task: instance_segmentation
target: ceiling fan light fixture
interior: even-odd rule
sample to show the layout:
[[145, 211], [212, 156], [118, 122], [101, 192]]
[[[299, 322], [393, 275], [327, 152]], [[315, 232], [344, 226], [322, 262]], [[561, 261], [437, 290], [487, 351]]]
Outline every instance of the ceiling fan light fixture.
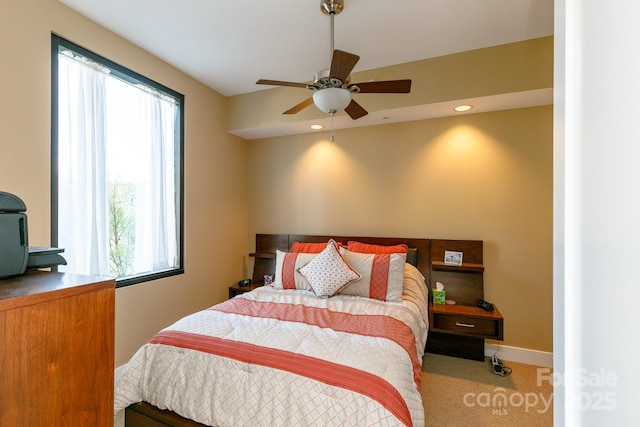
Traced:
[[344, 110], [351, 119], [356, 120], [368, 114], [367, 110], [360, 105], [357, 101], [352, 99], [352, 93], [409, 93], [411, 88], [411, 80], [407, 79], [402, 80], [374, 81], [350, 84], [350, 75], [361, 57], [357, 55], [334, 48], [334, 17], [344, 9], [344, 0], [321, 0], [320, 4], [322, 12], [330, 17], [330, 49], [331, 63], [328, 69], [320, 70], [315, 76], [313, 84], [261, 79], [255, 83], [259, 84], [295, 87], [316, 91], [313, 95], [283, 113], [284, 114], [295, 114], [314, 103], [317, 108], [333, 117], [339, 110]]
[[346, 108], [350, 103], [352, 99], [350, 90], [340, 88], [326, 88], [316, 91], [313, 95], [313, 100], [318, 109], [326, 113], [333, 114]]

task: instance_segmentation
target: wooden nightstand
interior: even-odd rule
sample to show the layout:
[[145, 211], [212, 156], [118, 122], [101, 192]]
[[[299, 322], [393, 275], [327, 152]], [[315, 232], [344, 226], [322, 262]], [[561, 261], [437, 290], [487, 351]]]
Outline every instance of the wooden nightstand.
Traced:
[[482, 361], [484, 360], [484, 339], [503, 340], [503, 318], [498, 309], [494, 306], [494, 311], [489, 312], [477, 307], [458, 305], [438, 305], [429, 303], [429, 332], [427, 348], [429, 352]]
[[[484, 299], [484, 287], [483, 242], [471, 240], [442, 240], [432, 239], [430, 243], [430, 264], [429, 317], [430, 321], [427, 348], [429, 352], [477, 360], [484, 360], [484, 339], [503, 340], [503, 317], [494, 305], [494, 311], [489, 312], [477, 307], [478, 300]], [[437, 282], [443, 283], [446, 293], [446, 299], [457, 303], [440, 305], [432, 303], [433, 299], [431, 290], [436, 287]], [[445, 264], [444, 260], [446, 251], [462, 252], [463, 256], [462, 263], [455, 265]]]
[[241, 287], [236, 284], [229, 287], [229, 299], [230, 299], [238, 295], [243, 293], [248, 292], [262, 285], [259, 285], [253, 284], [249, 286], [245, 286]]

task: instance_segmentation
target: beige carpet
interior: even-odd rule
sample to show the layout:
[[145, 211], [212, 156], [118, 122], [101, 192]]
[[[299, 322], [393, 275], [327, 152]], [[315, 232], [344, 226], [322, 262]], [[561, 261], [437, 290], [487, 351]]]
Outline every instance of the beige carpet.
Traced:
[[426, 426], [519, 426], [553, 426], [553, 388], [549, 381], [544, 380], [551, 374], [550, 369], [503, 360], [504, 365], [512, 368], [511, 376], [501, 377], [490, 372], [488, 361], [481, 362], [431, 354], [426, 354], [423, 361], [422, 393], [425, 410]]

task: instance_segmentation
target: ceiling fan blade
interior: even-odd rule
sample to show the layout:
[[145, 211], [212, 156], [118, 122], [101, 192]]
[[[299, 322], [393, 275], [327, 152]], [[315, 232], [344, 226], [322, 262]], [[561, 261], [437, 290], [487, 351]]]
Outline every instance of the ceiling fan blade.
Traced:
[[350, 104], [345, 108], [345, 112], [354, 120], [355, 120], [364, 116], [368, 114], [368, 112], [359, 104], [354, 100], [351, 100]]
[[283, 114], [295, 114], [314, 103], [313, 98], [308, 98], [290, 109], [284, 112]]
[[357, 55], [335, 49], [333, 54], [330, 71], [330, 77], [339, 79], [343, 82], [345, 82], [347, 78], [359, 60], [361, 58]]
[[304, 83], [287, 82], [285, 81], [269, 80], [261, 79], [256, 82], [256, 84], [270, 85], [279, 86], [286, 86], [304, 88], [309, 88], [309, 85]]
[[411, 80], [408, 79], [404, 80], [377, 81], [367, 82], [350, 84], [349, 88], [356, 86], [360, 89], [356, 93], [409, 93], [411, 88]]

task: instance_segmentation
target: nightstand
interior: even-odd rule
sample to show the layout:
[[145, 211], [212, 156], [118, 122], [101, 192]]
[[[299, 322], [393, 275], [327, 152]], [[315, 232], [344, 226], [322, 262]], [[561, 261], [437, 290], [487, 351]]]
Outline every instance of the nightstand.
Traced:
[[258, 287], [262, 286], [263, 285], [259, 285], [253, 284], [249, 286], [245, 286], [241, 287], [236, 284], [229, 287], [229, 299], [230, 299], [238, 295], [243, 293], [248, 292]]
[[429, 352], [482, 361], [484, 360], [484, 339], [503, 340], [503, 318], [498, 309], [494, 306], [494, 311], [489, 312], [477, 307], [458, 305], [441, 305], [429, 303], [429, 331], [427, 348]]
[[[484, 361], [484, 339], [503, 340], [503, 317], [494, 305], [494, 311], [488, 312], [476, 306], [478, 301], [484, 298], [484, 285], [483, 242], [475, 240], [446, 240], [432, 239], [430, 245], [429, 328], [427, 352]], [[455, 301], [455, 304], [433, 304], [432, 289], [436, 287], [437, 282], [443, 282], [447, 300]], [[461, 262], [454, 265], [444, 262], [447, 250], [462, 253]]]

